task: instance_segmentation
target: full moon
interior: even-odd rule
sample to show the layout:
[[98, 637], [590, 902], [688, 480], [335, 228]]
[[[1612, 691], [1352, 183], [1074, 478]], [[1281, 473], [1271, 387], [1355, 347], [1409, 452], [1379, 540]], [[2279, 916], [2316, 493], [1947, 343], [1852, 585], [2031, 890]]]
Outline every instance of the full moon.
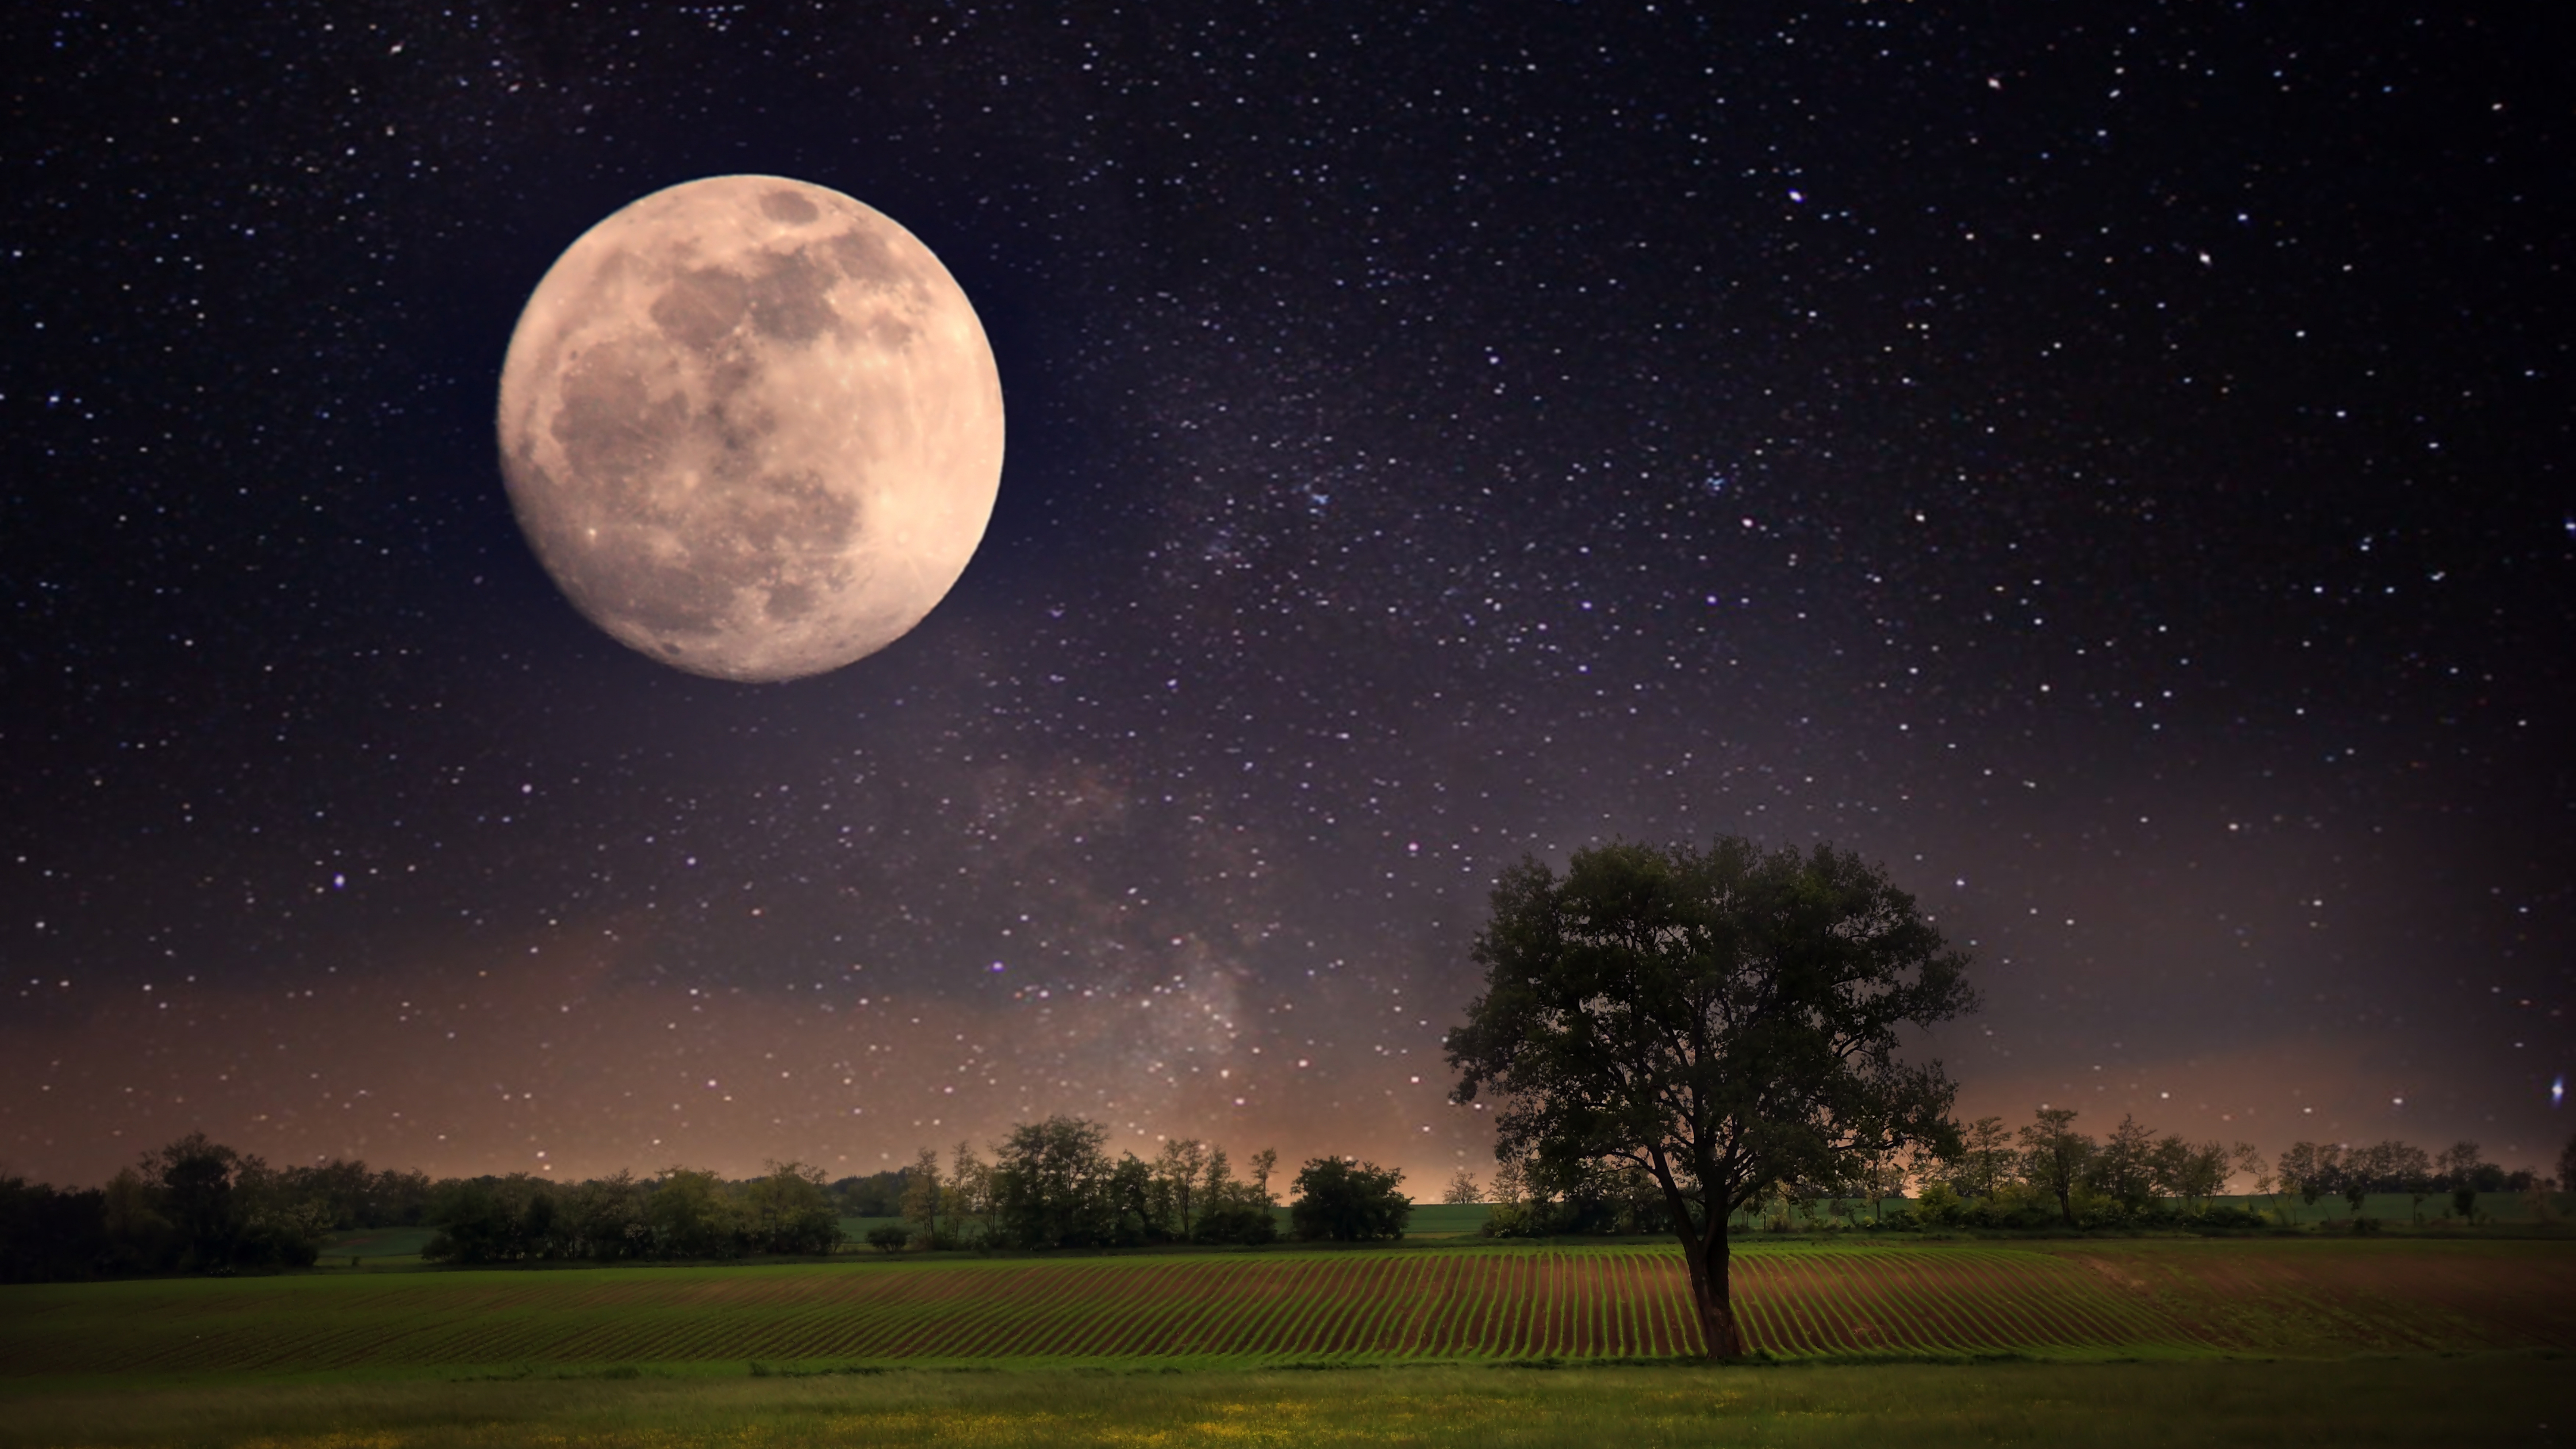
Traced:
[[1004, 422], [998, 368], [967, 296], [931, 251], [900, 224], [842, 193], [796, 180], [742, 174], [685, 182], [628, 204], [578, 238], [543, 276], [514, 329], [501, 378], [498, 429], [503, 476], [519, 522], [542, 563], [579, 611], [619, 641], [680, 670], [735, 681], [778, 681], [829, 671], [882, 649], [922, 620], [960, 577], [989, 522], [1003, 460]]

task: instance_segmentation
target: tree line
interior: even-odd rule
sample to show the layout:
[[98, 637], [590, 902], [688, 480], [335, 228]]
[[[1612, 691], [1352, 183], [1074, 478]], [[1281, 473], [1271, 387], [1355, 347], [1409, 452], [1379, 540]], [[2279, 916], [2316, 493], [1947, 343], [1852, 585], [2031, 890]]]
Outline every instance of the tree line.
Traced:
[[362, 1162], [276, 1167], [193, 1132], [123, 1168], [101, 1188], [55, 1188], [0, 1171], [0, 1281], [38, 1281], [153, 1272], [216, 1272], [311, 1265], [327, 1235], [336, 1230], [419, 1224], [437, 1186], [421, 1172], [371, 1171]]
[[[1195, 1139], [1167, 1140], [1152, 1159], [1106, 1152], [1107, 1129], [1081, 1118], [1060, 1116], [1017, 1126], [986, 1155], [960, 1141], [945, 1164], [928, 1148], [905, 1168], [833, 1181], [803, 1162], [771, 1163], [763, 1175], [738, 1182], [686, 1165], [567, 1183], [523, 1173], [433, 1180], [418, 1172], [372, 1172], [360, 1161], [276, 1168], [194, 1132], [124, 1168], [102, 1189], [58, 1188], [0, 1172], [0, 1281], [49, 1281], [133, 1273], [228, 1272], [312, 1266], [332, 1232], [381, 1227], [429, 1226], [425, 1260], [473, 1265], [554, 1261], [725, 1261], [752, 1255], [821, 1255], [843, 1247], [842, 1217], [892, 1218], [866, 1234], [880, 1252], [1128, 1247], [1180, 1243], [1259, 1245], [1276, 1240], [1275, 1150], [1254, 1153], [1240, 1178], [1224, 1148]], [[1399, 1170], [1337, 1156], [1308, 1159], [1291, 1183], [1290, 1232], [1299, 1239], [1359, 1242], [1402, 1237], [1411, 1211]]]
[[2370, 1193], [2408, 1193], [2420, 1218], [2425, 1200], [2446, 1194], [2460, 1219], [2472, 1218], [2478, 1193], [2527, 1192], [2547, 1183], [2530, 1168], [2509, 1171], [2483, 1158], [2479, 1144], [2462, 1140], [2437, 1155], [2395, 1140], [2364, 1147], [2297, 1141], [2270, 1163], [2249, 1143], [2187, 1142], [2176, 1134], [2159, 1137], [2129, 1114], [2100, 1142], [2076, 1129], [2073, 1109], [2042, 1108], [2031, 1122], [2009, 1133], [2000, 1118], [1984, 1117], [1963, 1128], [1960, 1150], [1929, 1164], [1922, 1174], [1917, 1212], [1933, 1221], [2000, 1226], [2086, 1225], [2155, 1219], [2212, 1221], [2223, 1216], [2262, 1221], [2247, 1209], [2213, 1209], [2208, 1205], [2239, 1175], [2287, 1222], [2281, 1199], [2291, 1195], [2312, 1206], [2322, 1197], [2343, 1196], [2357, 1217]]

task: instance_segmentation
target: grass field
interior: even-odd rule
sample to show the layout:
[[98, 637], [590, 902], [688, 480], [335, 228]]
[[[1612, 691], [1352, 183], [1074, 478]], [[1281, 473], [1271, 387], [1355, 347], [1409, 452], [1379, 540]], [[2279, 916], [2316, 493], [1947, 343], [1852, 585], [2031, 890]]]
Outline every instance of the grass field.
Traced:
[[504, 1444], [649, 1449], [701, 1444], [783, 1449], [823, 1446], [1449, 1445], [1545, 1446], [1756, 1445], [1936, 1449], [1952, 1445], [2206, 1446], [2551, 1444], [2569, 1439], [2568, 1360], [2514, 1355], [2270, 1363], [2195, 1361], [2149, 1363], [1607, 1368], [1538, 1373], [1450, 1365], [1328, 1373], [891, 1373], [880, 1376], [563, 1378], [502, 1381], [275, 1383], [61, 1391], [0, 1384], [0, 1445], [82, 1449], [250, 1444], [263, 1449], [446, 1449]]
[[1747, 1338], [1768, 1360], [1715, 1368], [1698, 1362], [1671, 1249], [1479, 1245], [996, 1260], [848, 1258], [817, 1264], [455, 1272], [377, 1271], [0, 1288], [0, 1446], [262, 1445], [262, 1449], [432, 1449], [468, 1445], [1432, 1445], [2091, 1445], [2552, 1443], [2576, 1437], [2566, 1386], [2576, 1342], [2576, 1242], [2288, 1238], [1963, 1243], [1761, 1243], [1738, 1252], [1736, 1285]]
[[[991, 1260], [842, 1260], [818, 1264], [354, 1274], [13, 1286], [0, 1290], [0, 1378], [542, 1371], [588, 1366], [991, 1366], [1255, 1368], [1287, 1366], [1653, 1359], [1699, 1352], [1677, 1253], [1664, 1247], [1474, 1246]], [[1759, 1244], [1736, 1253], [1735, 1300], [1749, 1347], [1778, 1359], [2030, 1357], [2061, 1360], [2576, 1350], [2576, 1244], [2561, 1242], [2159, 1239], [2001, 1244]]]
[[[345, 1266], [353, 1257], [370, 1266], [413, 1264], [433, 1230], [423, 1227], [353, 1230], [332, 1235], [321, 1251], [322, 1267]], [[1409, 1223], [1407, 1238], [1417, 1242], [1452, 1242], [1476, 1237], [1492, 1211], [1490, 1205], [1416, 1204]], [[2341, 1225], [2353, 1215], [2341, 1198], [2322, 1199], [2312, 1207], [2293, 1199], [2215, 1198], [2213, 1203], [2284, 1215], [2292, 1225]], [[2377, 1194], [2367, 1198], [2362, 1211], [2400, 1231], [2408, 1231], [2419, 1211], [2430, 1224], [2449, 1210], [2447, 1197], [2417, 1203], [2402, 1194]], [[2520, 1194], [2487, 1194], [2477, 1206], [2482, 1217], [2494, 1223], [2529, 1224], [2541, 1220], [2531, 1203]], [[902, 1217], [840, 1217], [844, 1254], [874, 1254], [865, 1237], [870, 1230], [885, 1225], [911, 1226]], [[2560, 1194], [2554, 1210], [2560, 1218], [2576, 1213], [2576, 1194]], [[1290, 1231], [1290, 1210], [1282, 1206], [1273, 1210], [1283, 1241]], [[1886, 1208], [1902, 1207], [1904, 1199], [1888, 1199]]]

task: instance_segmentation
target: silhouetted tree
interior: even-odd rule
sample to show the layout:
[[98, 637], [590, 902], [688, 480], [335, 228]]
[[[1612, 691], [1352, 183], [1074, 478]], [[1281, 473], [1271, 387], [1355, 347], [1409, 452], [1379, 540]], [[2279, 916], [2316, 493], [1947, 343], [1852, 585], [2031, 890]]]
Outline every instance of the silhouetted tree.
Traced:
[[178, 1233], [181, 1266], [202, 1269], [230, 1266], [240, 1225], [234, 1202], [235, 1175], [242, 1159], [232, 1148], [212, 1142], [200, 1129], [142, 1157], [145, 1178], [159, 1188], [159, 1212]]
[[1191, 1236], [1199, 1178], [1206, 1166], [1208, 1148], [1200, 1139], [1166, 1139], [1154, 1164], [1155, 1179], [1173, 1215], [1168, 1229], [1174, 1237], [1185, 1241]]
[[2296, 1193], [2306, 1205], [2313, 1207], [2321, 1197], [2336, 1190], [2342, 1181], [2341, 1150], [2338, 1145], [2297, 1141], [2281, 1153], [2277, 1166], [2285, 1188]]
[[2033, 1122], [2019, 1129], [2022, 1173], [2034, 1192], [2057, 1201], [2064, 1224], [2074, 1226], [2077, 1220], [2073, 1205], [2075, 1193], [2083, 1186], [2097, 1147], [2089, 1135], [2075, 1132], [2070, 1124], [2078, 1114], [2071, 1108], [2040, 1108]]
[[2155, 1196], [2154, 1140], [2150, 1129], [2136, 1122], [2132, 1114], [2127, 1114], [2091, 1158], [2085, 1178], [2087, 1187], [2117, 1201], [2125, 1212], [2134, 1214], [2146, 1208]]
[[842, 1239], [837, 1213], [825, 1188], [822, 1170], [797, 1162], [769, 1162], [767, 1175], [750, 1182], [744, 1189], [741, 1213], [745, 1235], [754, 1251], [778, 1254], [830, 1254]]
[[1961, 1150], [1952, 1161], [1952, 1185], [1980, 1199], [1992, 1199], [1999, 1185], [2012, 1175], [2014, 1160], [2011, 1134], [2000, 1117], [1982, 1117], [1962, 1128]]
[[0, 1174], [0, 1282], [17, 1283], [76, 1280], [92, 1277], [110, 1265], [106, 1224], [105, 1194], [99, 1190], [57, 1190], [49, 1184], [31, 1184], [20, 1176]]
[[738, 1257], [744, 1248], [739, 1212], [723, 1180], [715, 1172], [675, 1166], [666, 1169], [652, 1187], [646, 1203], [646, 1217], [655, 1237], [657, 1256], [684, 1259], [721, 1259]]
[[1107, 1130], [1080, 1117], [1054, 1116], [1040, 1123], [1016, 1125], [1000, 1150], [995, 1175], [996, 1210], [1003, 1230], [1014, 1243], [1037, 1248], [1099, 1246], [1115, 1242], [1116, 1222], [1109, 1192], [1111, 1168], [1103, 1150]]
[[571, 1236], [571, 1255], [603, 1262], [651, 1258], [657, 1251], [646, 1209], [647, 1189], [623, 1169], [608, 1177], [584, 1181], [568, 1193], [559, 1216], [559, 1228]]
[[943, 1193], [943, 1178], [935, 1149], [925, 1147], [919, 1151], [916, 1161], [907, 1173], [901, 1201], [901, 1215], [915, 1225], [915, 1245], [925, 1249], [934, 1249], [950, 1245], [941, 1232], [941, 1219], [946, 1203]]
[[1278, 1228], [1265, 1193], [1252, 1184], [1235, 1181], [1226, 1153], [1220, 1148], [1212, 1148], [1200, 1179], [1198, 1198], [1204, 1205], [1193, 1235], [1200, 1242], [1256, 1245], [1275, 1241]]
[[1551, 1185], [1571, 1186], [1597, 1167], [1631, 1164], [1655, 1179], [1683, 1251], [1709, 1354], [1729, 1358], [1742, 1352], [1728, 1288], [1728, 1218], [1780, 1181], [1844, 1179], [1859, 1155], [1921, 1144], [1956, 1151], [1952, 1082], [1937, 1063], [1911, 1067], [1894, 1059], [1901, 1027], [1933, 1025], [1974, 1007], [1958, 954], [1881, 870], [1830, 846], [1766, 853], [1742, 838], [1722, 837], [1706, 850], [1619, 844], [1575, 853], [1563, 878], [1528, 858], [1502, 876], [1472, 956], [1486, 970], [1485, 989], [1447, 1043], [1462, 1102], [1496, 1089], [1497, 1157], [1522, 1157]]
[[1402, 1170], [1332, 1156], [1307, 1160], [1294, 1182], [1295, 1200], [1291, 1205], [1292, 1230], [1299, 1239], [1355, 1242], [1402, 1238], [1412, 1207], [1400, 1188]]
[[2474, 1222], [2477, 1195], [2480, 1189], [2476, 1180], [2476, 1170], [2482, 1165], [2480, 1145], [2461, 1139], [2435, 1157], [2438, 1187], [2450, 1191], [2454, 1213], [2464, 1220]]

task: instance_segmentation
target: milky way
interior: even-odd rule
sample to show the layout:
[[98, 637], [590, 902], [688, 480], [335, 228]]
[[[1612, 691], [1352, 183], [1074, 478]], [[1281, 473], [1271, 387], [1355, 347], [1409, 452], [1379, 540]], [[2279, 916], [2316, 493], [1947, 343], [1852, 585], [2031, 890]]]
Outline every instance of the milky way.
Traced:
[[[2540, 19], [2066, 5], [1990, 20], [1865, 4], [1717, 20], [1689, 7], [1328, 8], [1315, 16], [669, 8], [610, 19], [546, 6], [101, 7], [0, 18], [13, 110], [0, 168], [3, 656], [0, 665], [0, 1160], [32, 1177], [88, 1182], [192, 1126], [277, 1161], [348, 1155], [436, 1172], [882, 1166], [1059, 1110], [1094, 1117], [1140, 1152], [1162, 1134], [1401, 1163], [1418, 1191], [1490, 1155], [1480, 1113], [1448, 1104], [1439, 1041], [1476, 987], [1467, 951], [1499, 867], [1613, 838], [1831, 840], [1882, 862], [1973, 955], [1987, 1009], [1934, 1039], [1974, 1115], [2059, 1103], [2204, 1139], [2476, 1140], [2508, 1166], [2555, 1159], [2570, 1032], [2576, 538], [2564, 47]], [[1014, 431], [991, 531], [947, 603], [887, 652], [817, 679], [758, 687], [679, 676], [598, 636], [554, 590], [512, 526], [489, 425], [511, 321], [552, 258], [598, 216], [675, 181], [739, 171], [806, 177], [904, 219], [972, 295], [997, 352]]]

